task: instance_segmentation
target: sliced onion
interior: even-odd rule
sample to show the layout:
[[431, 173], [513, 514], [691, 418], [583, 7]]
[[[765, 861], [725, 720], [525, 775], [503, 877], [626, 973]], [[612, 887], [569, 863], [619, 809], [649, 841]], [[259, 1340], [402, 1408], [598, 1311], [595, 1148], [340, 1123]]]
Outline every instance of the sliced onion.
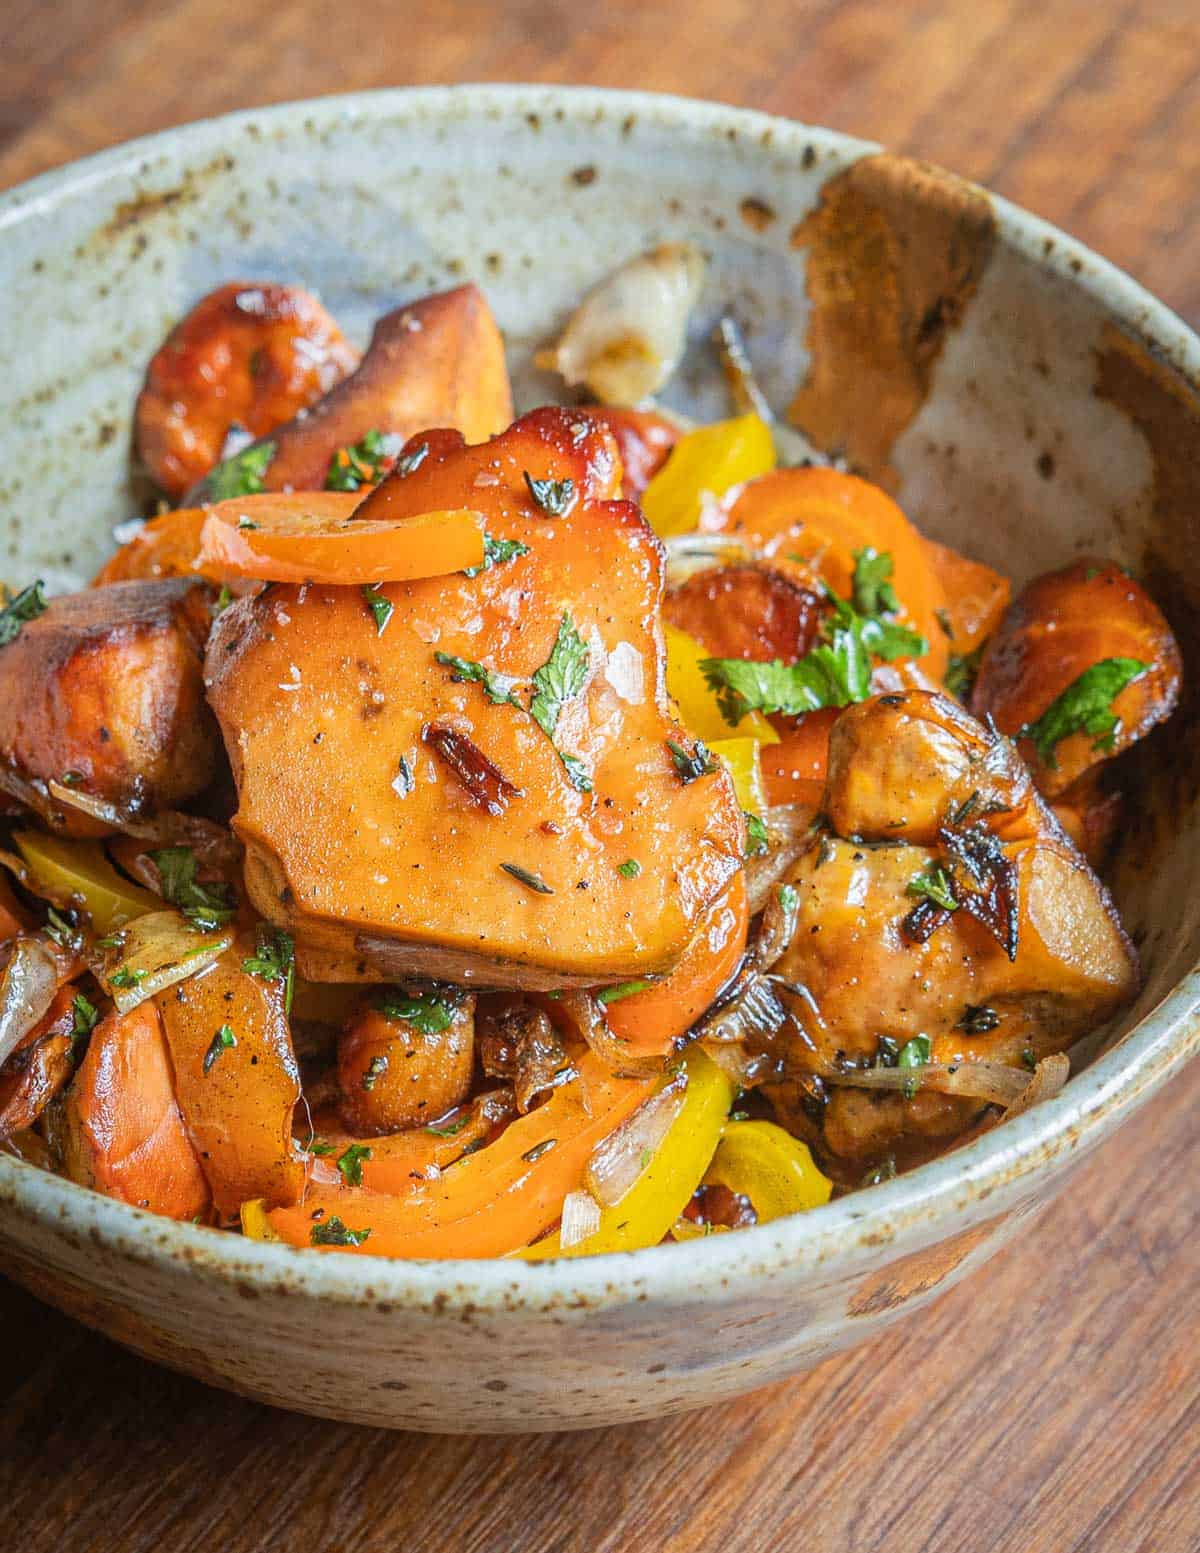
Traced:
[[683, 1106], [687, 1084], [686, 1071], [680, 1071], [670, 1082], [653, 1094], [595, 1148], [584, 1170], [585, 1185], [602, 1206], [610, 1207], [620, 1202], [636, 1182], [663, 1141]]
[[704, 1051], [722, 1070], [734, 1085], [742, 1089], [749, 1089], [779, 1077], [777, 1060], [767, 1052], [749, 1053], [742, 1044], [727, 1044], [702, 1040], [701, 1044]]
[[1007, 1107], [1001, 1120], [1009, 1120], [1044, 1100], [1050, 1099], [1062, 1089], [1070, 1075], [1071, 1062], [1065, 1053], [1054, 1053], [1038, 1061], [1032, 1074], [1023, 1090]]
[[16, 800], [41, 818], [50, 829], [60, 829], [63, 816], [51, 801], [44, 784], [24, 778], [10, 767], [0, 764], [0, 790]]
[[581, 1038], [611, 1070], [619, 1075], [638, 1077], [654, 1076], [662, 1070], [662, 1058], [643, 1055], [630, 1051], [628, 1043], [618, 1037], [610, 1030], [598, 1000], [589, 992], [567, 992], [561, 998], [557, 1005]]
[[788, 1015], [766, 976], [752, 972], [731, 999], [703, 1019], [698, 1027], [698, 1038], [707, 1043], [726, 1045], [743, 1042], [748, 1039], [765, 1040], [778, 1032], [787, 1021]]
[[809, 842], [815, 811], [801, 804], [770, 806], [763, 815], [768, 837], [767, 851], [745, 862], [745, 875], [751, 915], [757, 914], [767, 905], [774, 886], [784, 879]]
[[684, 350], [689, 316], [703, 286], [707, 265], [702, 253], [691, 243], [667, 243], [627, 261], [592, 289], [577, 307], [556, 346], [537, 355], [537, 366], [558, 372], [568, 384], [583, 384], [604, 403], [633, 406], [657, 391], [673, 372]]
[[600, 1228], [601, 1206], [587, 1190], [569, 1192], [563, 1201], [560, 1231], [560, 1245], [565, 1250], [575, 1246], [595, 1233]]
[[166, 988], [193, 977], [211, 965], [233, 942], [232, 930], [207, 933], [198, 932], [178, 911], [162, 911], [143, 915], [121, 928], [114, 943], [106, 949], [96, 974], [122, 1015]]
[[173, 810], [165, 810], [150, 816], [139, 816], [127, 808], [87, 793], [78, 787], [66, 787], [52, 778], [48, 785], [51, 795], [62, 804], [73, 808], [115, 831], [160, 846], [189, 845], [199, 860], [216, 867], [230, 866], [240, 861], [241, 847], [227, 828], [207, 819]]
[[832, 1070], [823, 1075], [832, 1083], [863, 1089], [902, 1091], [914, 1084], [940, 1093], [982, 1100], [1003, 1107], [1011, 1106], [1030, 1085], [1028, 1074], [1004, 1064], [986, 1061], [950, 1064], [927, 1064], [910, 1067]]
[[732, 534], [694, 532], [666, 538], [663, 543], [667, 559], [665, 579], [668, 588], [676, 587], [698, 572], [721, 566], [732, 565], [752, 558], [752, 554], [741, 539]]
[[35, 936], [22, 934], [12, 941], [12, 947], [0, 978], [0, 1065], [4, 1062], [47, 1012], [61, 981], [60, 964], [46, 945]]

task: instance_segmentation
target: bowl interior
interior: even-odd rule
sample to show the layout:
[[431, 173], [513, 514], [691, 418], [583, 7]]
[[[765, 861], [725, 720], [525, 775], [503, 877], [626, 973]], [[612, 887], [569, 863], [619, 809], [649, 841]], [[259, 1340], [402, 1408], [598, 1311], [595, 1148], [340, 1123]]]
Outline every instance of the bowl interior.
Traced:
[[[1200, 414], [1193, 337], [1124, 278], [1056, 232], [951, 177], [828, 133], [721, 109], [622, 94], [467, 89], [345, 99], [234, 117], [134, 145], [17, 191], [0, 201], [0, 317], [9, 368], [0, 381], [0, 539], [8, 581], [79, 582], [112, 548], [111, 528], [138, 510], [129, 475], [130, 420], [143, 368], [167, 329], [205, 289], [232, 278], [275, 278], [314, 287], [360, 344], [377, 314], [409, 297], [472, 278], [484, 286], [505, 332], [521, 405], [553, 398], [556, 386], [533, 368], [531, 355], [587, 287], [623, 258], [663, 239], [695, 239], [712, 257], [711, 271], [673, 402], [702, 415], [729, 411], [708, 333], [725, 309], [741, 321], [755, 368], [776, 410], [891, 488], [924, 530], [1023, 579], [1084, 552], [1111, 556], [1146, 577], [1183, 639], [1190, 683], [1196, 683], [1200, 584]], [[1140, 746], [1129, 777], [1134, 794], [1114, 873], [1116, 895], [1145, 960], [1147, 987], [1116, 1033], [1130, 1029], [1196, 963], [1200, 949], [1196, 797], [1197, 715], [1192, 694], [1171, 726]]]

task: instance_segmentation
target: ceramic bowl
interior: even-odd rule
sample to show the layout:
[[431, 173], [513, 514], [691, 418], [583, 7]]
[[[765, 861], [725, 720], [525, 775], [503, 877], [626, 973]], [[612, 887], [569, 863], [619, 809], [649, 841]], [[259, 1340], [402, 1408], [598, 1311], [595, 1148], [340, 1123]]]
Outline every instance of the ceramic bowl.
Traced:
[[[549, 394], [531, 354], [587, 286], [624, 257], [662, 239], [693, 238], [713, 256], [679, 397], [706, 414], [727, 409], [704, 337], [726, 305], [742, 319], [766, 393], [826, 449], [838, 449], [892, 489], [925, 529], [1022, 578], [1085, 551], [1110, 555], [1144, 575], [1180, 630], [1193, 678], [1200, 588], [1200, 341], [1132, 281], [1051, 227], [968, 184], [831, 132], [704, 103], [592, 90], [461, 87], [324, 99], [187, 126], [55, 172], [0, 199], [0, 511], [6, 576], [82, 577], [111, 549], [110, 528], [133, 510], [127, 467], [131, 408], [146, 361], [167, 328], [203, 291], [231, 277], [278, 278], [314, 286], [353, 334], [397, 301], [471, 277], [485, 285], [506, 334], [522, 402]], [[414, 1263], [315, 1255], [160, 1219], [0, 1157], [0, 1262], [29, 1290], [136, 1350], [212, 1383], [286, 1407], [369, 1424], [456, 1431], [564, 1429], [647, 1417], [702, 1404], [795, 1372], [917, 1310], [1012, 1240], [1090, 1153], [1200, 1046], [1195, 709], [1191, 703], [1134, 757], [1138, 797], [1115, 870], [1115, 891], [1144, 956], [1148, 981], [1136, 1005], [1058, 1097], [934, 1164], [804, 1216], [681, 1246], [558, 1264]]]

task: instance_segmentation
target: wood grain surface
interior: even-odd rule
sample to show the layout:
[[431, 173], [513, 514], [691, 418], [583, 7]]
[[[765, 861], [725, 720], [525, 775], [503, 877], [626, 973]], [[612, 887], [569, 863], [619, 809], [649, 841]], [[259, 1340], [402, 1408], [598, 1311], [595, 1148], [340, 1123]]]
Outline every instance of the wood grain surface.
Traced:
[[[699, 1414], [591, 1434], [486, 1440], [377, 1433], [286, 1415], [217, 1393], [131, 1357], [0, 1284], [4, 1361], [0, 1368], [0, 1548], [98, 1553], [265, 1552], [593, 1553], [669, 1549], [843, 1553], [1195, 1553], [1200, 1547], [1200, 1066], [1195, 1066], [1078, 1174], [1070, 1193], [1032, 1226], [1022, 1244], [896, 1333], [795, 1381]], [[1049, 217], [1121, 264], [1200, 325], [1200, 6], [1192, 0], [603, 0], [589, 5], [321, 1], [252, 5], [243, 0], [0, 0], [0, 187], [126, 138], [217, 111], [312, 94], [391, 84], [505, 79], [626, 85], [719, 98], [853, 131], [954, 168]]]

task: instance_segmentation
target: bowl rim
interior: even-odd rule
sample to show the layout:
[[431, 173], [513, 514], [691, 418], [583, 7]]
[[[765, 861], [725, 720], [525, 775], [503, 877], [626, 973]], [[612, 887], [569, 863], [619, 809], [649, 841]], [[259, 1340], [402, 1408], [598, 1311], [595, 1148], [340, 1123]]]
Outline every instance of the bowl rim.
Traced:
[[[722, 1301], [776, 1274], [840, 1276], [878, 1258], [881, 1245], [900, 1255], [1004, 1211], [1032, 1191], [1031, 1177], [1054, 1174], [1111, 1131], [1200, 1050], [1200, 966], [1198, 961], [1116, 1045], [1076, 1076], [1058, 1095], [964, 1146], [896, 1179], [790, 1218], [681, 1245], [538, 1264], [507, 1260], [402, 1261], [370, 1256], [322, 1256], [157, 1217], [9, 1156], [0, 1155], [0, 1199], [52, 1235], [71, 1234], [151, 1268], [186, 1268], [198, 1277], [301, 1292], [323, 1302], [501, 1314], [511, 1310], [589, 1312], [652, 1296], [686, 1305]], [[815, 147], [843, 163], [881, 149], [872, 141], [754, 110], [667, 94], [594, 87], [466, 83], [454, 86], [392, 88], [303, 99], [206, 118], [145, 136], [51, 170], [0, 194], [0, 232], [135, 169], [157, 155], [202, 151], [258, 128], [286, 131], [297, 119], [327, 126], [409, 120], [418, 128], [562, 110], [562, 121], [582, 130], [608, 116], [652, 118], [661, 132], [699, 141], [718, 134], [769, 145], [774, 157]], [[1051, 224], [985, 189], [1001, 241], [1043, 270], [1088, 293], [1137, 338], [1195, 385], [1200, 378], [1200, 340], [1178, 316], [1125, 273]]]

